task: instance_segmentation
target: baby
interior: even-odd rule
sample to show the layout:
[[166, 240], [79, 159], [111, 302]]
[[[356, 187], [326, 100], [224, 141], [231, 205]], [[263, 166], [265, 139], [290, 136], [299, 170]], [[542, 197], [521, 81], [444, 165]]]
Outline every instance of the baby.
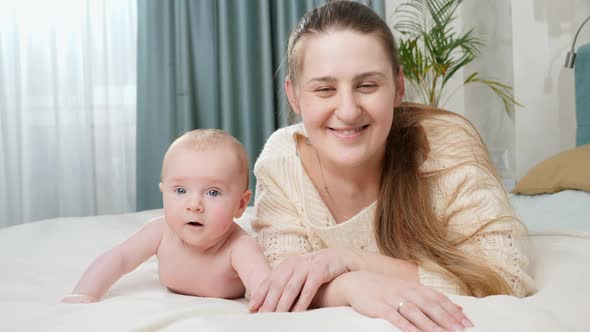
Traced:
[[164, 215], [150, 221], [132, 236], [97, 258], [84, 273], [71, 295], [61, 300], [68, 303], [85, 303], [98, 301], [117, 280], [125, 274], [132, 271], [155, 254], [158, 259], [160, 281], [173, 292], [204, 297], [237, 298], [243, 296], [246, 290], [253, 292], [260, 282], [264, 280], [270, 271], [266, 259], [256, 241], [234, 222], [234, 218], [240, 217], [246, 208], [252, 193], [248, 188], [248, 159], [243, 147], [235, 138], [220, 130], [200, 129], [185, 134], [172, 143], [165, 155], [159, 187], [163, 195]]

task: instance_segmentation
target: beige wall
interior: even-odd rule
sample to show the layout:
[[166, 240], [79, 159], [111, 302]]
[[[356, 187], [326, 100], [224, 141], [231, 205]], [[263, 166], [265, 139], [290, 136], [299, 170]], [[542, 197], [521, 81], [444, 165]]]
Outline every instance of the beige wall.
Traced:
[[[528, 107], [516, 114], [515, 139], [515, 151], [517, 156], [516, 172], [517, 176], [522, 176], [535, 164], [556, 153], [575, 146], [575, 115], [573, 70], [563, 68], [565, 57], [575, 31], [584, 18], [590, 15], [590, 0], [563, 0], [559, 1], [547, 0], [512, 0], [512, 18], [514, 49], [514, 75], [516, 96]], [[590, 25], [586, 25], [578, 40], [578, 45], [590, 41]]]
[[[487, 88], [471, 86], [445, 107], [469, 118], [480, 131], [498, 166], [506, 165], [508, 169], [501, 169], [502, 176], [508, 180], [520, 178], [533, 166], [547, 157], [575, 145], [575, 117], [573, 71], [563, 68], [564, 59], [575, 30], [585, 17], [590, 15], [590, 0], [473, 0], [464, 2], [460, 11], [459, 27], [474, 27], [480, 38], [486, 45], [475, 63], [466, 68], [466, 75], [475, 71], [513, 86], [516, 99], [526, 107], [517, 109], [511, 118], [503, 112], [502, 103]], [[386, 0], [388, 24], [392, 25], [391, 17], [395, 8], [402, 0]], [[577, 45], [590, 41], [590, 24], [583, 29]]]

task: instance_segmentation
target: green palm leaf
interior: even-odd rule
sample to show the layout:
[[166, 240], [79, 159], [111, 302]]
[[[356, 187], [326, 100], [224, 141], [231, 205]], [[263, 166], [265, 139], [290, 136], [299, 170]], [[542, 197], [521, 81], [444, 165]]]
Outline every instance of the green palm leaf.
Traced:
[[[463, 33], [456, 32], [452, 24], [456, 17], [456, 13], [463, 0], [411, 0], [398, 6], [394, 13], [395, 22], [393, 29], [401, 34], [399, 45], [400, 60], [406, 77], [417, 92], [422, 102], [438, 107], [441, 101], [442, 96], [446, 94], [446, 86], [449, 81], [456, 73], [474, 60], [483, 44], [475, 35], [473, 29]], [[479, 83], [487, 86], [503, 101], [507, 114], [516, 105], [521, 106], [514, 98], [511, 87], [493, 80], [480, 78], [477, 72], [472, 74], [464, 81], [464, 85], [472, 83]]]

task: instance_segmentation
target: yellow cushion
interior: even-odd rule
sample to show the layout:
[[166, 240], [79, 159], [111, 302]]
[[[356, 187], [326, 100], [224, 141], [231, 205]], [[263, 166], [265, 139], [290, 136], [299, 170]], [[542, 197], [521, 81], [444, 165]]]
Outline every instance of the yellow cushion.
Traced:
[[520, 180], [512, 191], [514, 193], [528, 195], [532, 195], [548, 193], [555, 193], [563, 190], [572, 189], [590, 192], [590, 144], [586, 144], [578, 147], [558, 154], [545, 160], [534, 167]]

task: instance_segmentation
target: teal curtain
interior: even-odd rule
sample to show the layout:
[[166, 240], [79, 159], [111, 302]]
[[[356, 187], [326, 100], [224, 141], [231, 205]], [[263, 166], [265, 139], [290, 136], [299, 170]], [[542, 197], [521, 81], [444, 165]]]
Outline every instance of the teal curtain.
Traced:
[[[285, 54], [290, 31], [305, 12], [325, 2], [321, 0], [194, 0], [138, 0], [137, 147], [137, 210], [160, 208], [162, 204], [158, 186], [163, 155], [171, 142], [182, 133], [197, 128], [219, 128], [231, 133], [243, 143], [249, 155], [251, 168], [269, 135], [278, 128], [288, 124], [288, 107], [282, 86], [286, 71]], [[384, 0], [362, 2], [370, 6], [383, 17], [385, 11]], [[256, 186], [252, 173], [251, 190]]]

